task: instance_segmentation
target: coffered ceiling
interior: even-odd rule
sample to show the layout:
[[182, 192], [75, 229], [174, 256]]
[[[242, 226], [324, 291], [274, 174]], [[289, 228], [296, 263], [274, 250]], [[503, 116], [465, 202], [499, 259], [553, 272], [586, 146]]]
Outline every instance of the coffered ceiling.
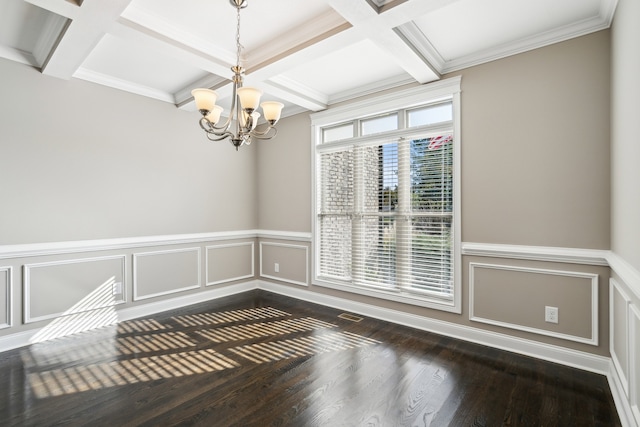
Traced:
[[[241, 11], [241, 40], [243, 47], [243, 64], [247, 71], [245, 84], [258, 86], [266, 92], [262, 99], [279, 100], [285, 104], [284, 116], [304, 111], [319, 111], [334, 103], [412, 82], [426, 83], [440, 79], [443, 74], [608, 28], [616, 5], [614, 0], [248, 0], [248, 7]], [[190, 92], [194, 87], [211, 87], [219, 93], [223, 107], [229, 103], [231, 67], [235, 62], [236, 9], [225, 0], [3, 0], [0, 4], [0, 56], [35, 67], [44, 74], [63, 79], [78, 78], [174, 104], [180, 109], [195, 110]]]

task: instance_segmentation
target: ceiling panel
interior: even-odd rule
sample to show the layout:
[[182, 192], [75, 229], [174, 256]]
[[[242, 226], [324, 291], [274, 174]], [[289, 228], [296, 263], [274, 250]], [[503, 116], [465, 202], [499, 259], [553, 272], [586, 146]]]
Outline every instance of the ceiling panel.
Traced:
[[[152, 50], [146, 50], [113, 36], [106, 35], [94, 49], [82, 65], [83, 69], [106, 75], [135, 84], [151, 88], [171, 94], [175, 93], [187, 84], [205, 76], [205, 72], [197, 68], [189, 66], [170, 57], [163, 56]], [[128, 64], [124, 68], [122, 64]]]
[[302, 64], [288, 72], [284, 73], [285, 76], [302, 84], [313, 88], [334, 98], [340, 97], [341, 93], [369, 85], [376, 82], [396, 77], [405, 78], [409, 77], [400, 66], [395, 63], [392, 58], [372, 42], [366, 39], [358, 43], [345, 47], [330, 54]]
[[[127, 17], [138, 16], [142, 13], [161, 24], [170, 32], [187, 34], [202, 45], [209, 45], [235, 55], [235, 37], [237, 22], [236, 9], [230, 5], [229, 0], [133, 0], [122, 16]], [[249, 1], [249, 6], [241, 10], [241, 42], [247, 52], [270, 41], [286, 35], [290, 30], [323, 14], [331, 9], [325, 0], [304, 0], [304, 3], [297, 3], [290, 0]]]
[[416, 18], [414, 22], [443, 58], [447, 61], [537, 35], [598, 16], [600, 11], [600, 0], [538, 0], [534, 1], [522, 0], [460, 0], [427, 15]]
[[[285, 104], [284, 116], [303, 111], [319, 111], [336, 103], [399, 85], [425, 83], [436, 80], [443, 74], [610, 27], [617, 0], [303, 0], [248, 0], [248, 7], [241, 10], [241, 42], [244, 48], [242, 65], [247, 69], [246, 83], [265, 89], [264, 99], [277, 99]], [[30, 65], [47, 75], [64, 79], [79, 78], [171, 103], [186, 110], [194, 110], [190, 89], [203, 86], [219, 91], [221, 103], [229, 105], [231, 68], [236, 62], [236, 11], [227, 0], [15, 0], [0, 0], [0, 57]]]

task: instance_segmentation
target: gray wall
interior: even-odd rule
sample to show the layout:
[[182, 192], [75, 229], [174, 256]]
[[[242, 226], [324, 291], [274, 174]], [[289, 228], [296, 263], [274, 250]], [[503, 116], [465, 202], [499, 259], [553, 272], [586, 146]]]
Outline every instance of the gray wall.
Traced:
[[0, 245], [159, 235], [250, 229], [257, 227], [256, 168], [256, 151], [254, 147], [237, 153], [228, 142], [209, 143], [197, 124], [198, 114], [176, 110], [175, 106], [75, 79], [66, 81], [46, 76], [29, 67], [0, 59], [0, 185]]
[[260, 229], [301, 232], [311, 232], [311, 176], [310, 172], [311, 162], [310, 126], [311, 122], [308, 114], [304, 113], [282, 119], [278, 126], [278, 134], [275, 139], [258, 143], [258, 182], [257, 186], [258, 201], [258, 223]]
[[255, 232], [258, 222], [256, 146], [237, 151], [227, 142], [210, 143], [198, 125], [198, 113], [178, 110], [175, 106], [76, 79], [67, 81], [45, 76], [32, 68], [0, 58], [0, 348], [24, 344], [21, 332], [40, 329], [39, 335], [51, 337], [63, 331], [75, 331], [184, 304], [188, 304], [239, 291], [228, 286], [255, 279]]
[[[462, 242], [585, 249], [608, 249], [610, 241], [609, 64], [610, 31], [603, 31], [572, 40], [471, 68], [455, 74], [462, 74]], [[608, 354], [608, 267], [473, 256], [464, 256], [463, 260], [462, 295], [462, 315], [381, 300], [311, 285], [311, 291], [511, 335], [603, 355]], [[260, 146], [259, 173], [260, 229], [309, 231], [311, 192], [309, 183], [311, 138], [306, 114], [283, 119], [277, 141]], [[545, 305], [559, 306], [563, 322], [556, 326], [541, 322]], [[270, 259], [286, 259], [284, 254], [272, 253]], [[598, 346], [587, 342], [597, 335]], [[499, 297], [493, 293], [497, 288], [504, 292]], [[575, 302], [574, 295], [581, 295], [581, 302]]]
[[609, 145], [609, 33], [605, 31], [465, 70], [462, 74], [462, 228], [462, 241], [473, 242], [604, 249], [609, 249], [609, 192], [610, 188]]

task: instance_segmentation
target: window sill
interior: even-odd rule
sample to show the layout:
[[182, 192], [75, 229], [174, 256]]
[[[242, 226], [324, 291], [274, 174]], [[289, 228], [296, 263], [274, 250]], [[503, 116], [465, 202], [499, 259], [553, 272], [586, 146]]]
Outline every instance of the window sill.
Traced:
[[348, 284], [341, 284], [322, 280], [315, 278], [312, 282], [313, 285], [366, 296], [386, 300], [417, 306], [443, 311], [461, 314], [461, 303], [455, 299], [451, 300], [438, 299], [423, 295], [411, 294], [404, 292], [385, 291], [380, 289], [372, 289], [360, 287]]

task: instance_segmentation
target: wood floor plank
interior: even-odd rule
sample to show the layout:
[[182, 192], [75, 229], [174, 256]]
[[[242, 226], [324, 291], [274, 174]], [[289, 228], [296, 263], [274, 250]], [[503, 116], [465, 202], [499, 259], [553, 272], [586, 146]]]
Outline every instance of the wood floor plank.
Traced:
[[254, 291], [62, 338], [3, 353], [0, 362], [0, 425], [5, 426], [195, 426], [362, 426], [620, 426], [620, 422], [604, 376], [364, 317], [359, 323], [340, 317], [341, 311], [260, 291]]

